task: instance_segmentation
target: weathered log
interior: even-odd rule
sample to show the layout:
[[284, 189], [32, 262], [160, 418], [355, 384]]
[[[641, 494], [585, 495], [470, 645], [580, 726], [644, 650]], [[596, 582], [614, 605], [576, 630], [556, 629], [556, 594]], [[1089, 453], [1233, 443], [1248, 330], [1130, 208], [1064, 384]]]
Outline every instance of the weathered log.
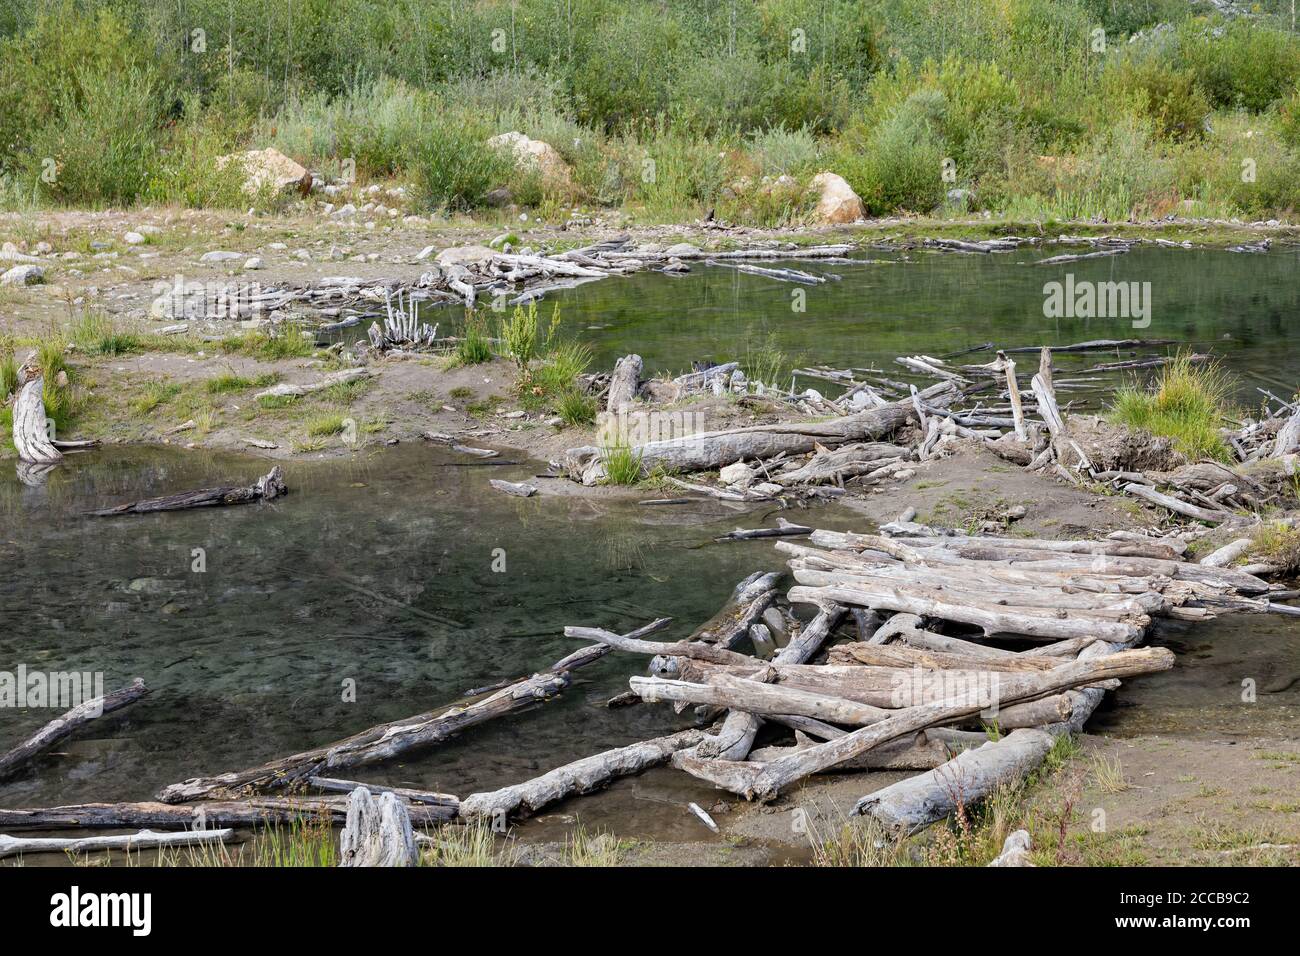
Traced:
[[631, 677], [629, 686], [646, 702], [673, 701], [737, 709], [753, 714], [794, 714], [834, 723], [859, 726], [881, 721], [889, 713], [882, 708], [853, 701], [727, 675], [720, 673], [713, 676], [711, 684], [702, 684], [651, 677]]
[[[169, 804], [197, 800], [214, 793], [233, 793], [284, 788], [331, 770], [374, 764], [417, 748], [438, 744], [469, 728], [550, 699], [564, 691], [572, 681], [572, 671], [603, 657], [611, 647], [599, 643], [563, 658], [548, 669], [519, 680], [473, 703], [445, 708], [372, 727], [337, 742], [278, 759], [244, 770], [203, 778], [194, 778], [165, 787], [157, 798]], [[661, 619], [627, 635], [632, 638], [664, 627], [669, 619]]]
[[[715, 760], [691, 760], [690, 772], [749, 799], [771, 799], [792, 782], [851, 759], [883, 743], [912, 732], [974, 715], [987, 707], [982, 689], [973, 689], [957, 698], [898, 711], [881, 721], [861, 727], [844, 736], [761, 766], [745, 763]], [[1079, 660], [1043, 674], [1012, 674], [998, 683], [1000, 708], [1022, 700], [1112, 678], [1121, 678], [1171, 668], [1175, 656], [1164, 647], [1121, 651], [1088, 660]]]
[[526, 498], [536, 494], [538, 490], [535, 486], [524, 483], [511, 482], [497, 479], [489, 479], [490, 486], [511, 496], [522, 497]]
[[[767, 459], [782, 453], [801, 454], [813, 451], [818, 444], [829, 446], [853, 442], [874, 441], [890, 434], [915, 417], [915, 409], [909, 400], [827, 421], [754, 426], [722, 431], [706, 432], [642, 444], [633, 449], [645, 469], [660, 465], [670, 470], [693, 471], [716, 469], [745, 459]], [[600, 448], [582, 447], [566, 452], [569, 473], [581, 476], [585, 484], [598, 480], [597, 470], [603, 471]], [[921, 395], [931, 403], [943, 404], [954, 397], [956, 390], [949, 382], [925, 390]]]
[[630, 354], [618, 360], [615, 365], [607, 397], [606, 411], [617, 413], [634, 402], [639, 391], [643, 362], [639, 355]]
[[[988, 741], [988, 734], [939, 728], [932, 728], [881, 745], [827, 772], [835, 772], [865, 770], [927, 770], [941, 765], [965, 749], [981, 746]], [[793, 754], [816, 744], [800, 731], [793, 746], [771, 746], [754, 750], [749, 757], [752, 762], [763, 763]]]
[[756, 661], [752, 657], [711, 644], [694, 641], [665, 642], [638, 640], [597, 628], [574, 626], [565, 626], [565, 636], [597, 642], [619, 650], [654, 656], [690, 658], [722, 664], [742, 664]]
[[353, 367], [330, 373], [311, 383], [298, 384], [282, 383], [266, 389], [255, 394], [254, 399], [281, 397], [295, 397], [313, 393], [337, 385], [367, 377], [372, 373], [365, 367]]
[[821, 604], [834, 603], [911, 613], [924, 616], [942, 618], [979, 627], [987, 634], [1021, 634], [1033, 637], [1058, 639], [1087, 636], [1122, 642], [1144, 633], [1149, 620], [1144, 616], [1132, 615], [1122, 620], [1102, 620], [1093, 612], [1076, 610], [1055, 612], [1040, 608], [994, 605], [987, 607], [947, 600], [938, 592], [928, 593], [921, 589], [856, 586], [809, 587], [800, 585], [790, 589], [789, 600], [793, 603]]
[[778, 516], [777, 521], [779, 527], [773, 528], [745, 529], [737, 529], [724, 535], [716, 537], [714, 541], [741, 540], [748, 540], [769, 537], [777, 537], [800, 536], [812, 534], [813, 528], [796, 524]]
[[822, 448], [805, 464], [794, 470], [781, 473], [778, 480], [784, 485], [813, 484], [829, 481], [837, 481], [871, 472], [887, 460], [900, 460], [911, 457], [911, 451], [900, 446], [881, 442], [856, 442], [833, 449]]
[[1029, 832], [1023, 829], [1012, 832], [1005, 840], [1000, 854], [987, 865], [991, 867], [1031, 867], [1036, 865], [1030, 860], [1031, 840]]
[[1213, 567], [1226, 567], [1231, 565], [1248, 551], [1252, 545], [1252, 539], [1245, 538], [1234, 541], [1219, 548], [1199, 561], [1202, 566]]
[[348, 798], [345, 825], [340, 836], [340, 850], [339, 865], [343, 867], [407, 867], [417, 865], [418, 855], [409, 814], [404, 804], [391, 792], [381, 793], [377, 799], [365, 787], [357, 787]]
[[39, 853], [57, 853], [76, 854], [119, 849], [126, 852], [169, 847], [203, 845], [228, 841], [234, 832], [232, 828], [211, 830], [166, 832], [156, 832], [148, 829], [127, 835], [69, 838], [17, 838], [0, 833], [0, 858]]
[[915, 548], [939, 547], [961, 553], [962, 548], [1009, 548], [1018, 551], [1040, 551], [1123, 557], [1142, 557], [1169, 560], [1177, 560], [1182, 552], [1162, 540], [1134, 541], [1110, 540], [1063, 540], [983, 536], [945, 535], [940, 537], [896, 536], [895, 540]]
[[[105, 829], [166, 826], [204, 829], [210, 827], [247, 827], [306, 820], [324, 820], [340, 826], [345, 820], [346, 799], [339, 797], [317, 798], [267, 798], [239, 801], [205, 801], [178, 805], [155, 802], [123, 803], [98, 803], [40, 808], [0, 809], [0, 829], [14, 830]], [[422, 826], [443, 823], [455, 815], [447, 807], [431, 805], [413, 805], [409, 810], [414, 824]]]
[[[974, 655], [909, 646], [884, 645], [857, 642], [838, 645], [830, 650], [829, 659], [832, 664], [859, 664], [879, 667], [977, 670], [1000, 671], [1045, 671], [1061, 665], [1062, 661], [1048, 657], [1026, 657], [1010, 652], [997, 656]], [[972, 646], [969, 642], [958, 642]]]
[[889, 829], [913, 833], [960, 809], [967, 810], [1002, 785], [1020, 780], [1039, 765], [1053, 746], [1054, 738], [1045, 732], [1031, 729], [1020, 729], [999, 740], [961, 753], [945, 764], [929, 772], [899, 782], [861, 798], [852, 809], [854, 814], [871, 816]]
[[391, 793], [406, 802], [456, 808], [460, 801], [455, 795], [398, 787], [392, 787], [341, 779], [313, 776], [307, 781], [313, 788], [327, 792], [350, 794], [360, 787], [366, 789], [376, 796], [385, 793]]
[[125, 503], [111, 508], [87, 512], [88, 516], [119, 516], [129, 514], [141, 514], [209, 507], [238, 505], [261, 500], [272, 500], [286, 493], [282, 470], [278, 465], [253, 485], [240, 487], [232, 486], [211, 488]]
[[[762, 723], [756, 715], [742, 710], [731, 710], [717, 735], [704, 741], [695, 749], [694, 757], [714, 757], [731, 760], [744, 760]], [[773, 656], [773, 665], [803, 664], [814, 656], [844, 615], [844, 609], [836, 604], [819, 611], [818, 615]]]
[[127, 706], [147, 695], [149, 691], [142, 679], [137, 678], [127, 687], [84, 702], [47, 724], [24, 742], [0, 756], [0, 780], [6, 779], [17, 772], [30, 761], [93, 720]]
[[708, 736], [702, 729], [688, 729], [668, 736], [640, 742], [606, 751], [556, 768], [534, 779], [494, 791], [471, 794], [460, 802], [461, 817], [467, 820], [486, 818], [501, 820], [514, 816], [526, 816], [567, 797], [591, 792], [605, 786], [614, 778], [635, 774], [665, 761], [678, 750], [695, 746]]
[[43, 400], [43, 376], [37, 375], [20, 387], [13, 405], [12, 426], [13, 441], [21, 461], [37, 464], [52, 464], [61, 460], [64, 456], [50, 441], [48, 421]]
[[1227, 513], [1220, 511], [1212, 511], [1190, 503], [1176, 497], [1159, 492], [1152, 488], [1135, 482], [1124, 484], [1122, 490], [1126, 493], [1139, 497], [1179, 514], [1213, 524], [1221, 523], [1229, 517]]
[[1026, 426], [1016, 374], [1016, 363], [1008, 357], [1005, 351], [999, 350], [997, 354], [997, 361], [1005, 375], [1012, 408], [1015, 433], [1017, 440], [1024, 442], [1028, 441], [1028, 431]]
[[1300, 408], [1297, 408], [1278, 430], [1270, 455], [1273, 459], [1280, 459], [1300, 449]]

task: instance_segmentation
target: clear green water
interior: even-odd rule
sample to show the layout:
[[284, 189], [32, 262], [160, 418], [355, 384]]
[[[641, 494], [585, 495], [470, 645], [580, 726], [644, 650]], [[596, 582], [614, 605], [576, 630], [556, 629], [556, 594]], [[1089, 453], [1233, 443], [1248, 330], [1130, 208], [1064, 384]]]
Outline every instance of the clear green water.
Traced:
[[[696, 359], [751, 361], [771, 346], [785, 355], [788, 365], [874, 366], [906, 379], [895, 357], [910, 354], [940, 355], [992, 342], [1003, 348], [1100, 339], [1170, 339], [1201, 352], [1213, 352], [1241, 376], [1242, 402], [1257, 404], [1256, 386], [1294, 391], [1300, 383], [1300, 338], [1292, 329], [1300, 320], [1300, 247], [1276, 247], [1266, 255], [1145, 247], [1127, 254], [1054, 266], [1033, 265], [1043, 254], [1033, 250], [983, 255], [915, 251], [870, 253], [870, 261], [852, 264], [798, 263], [806, 272], [839, 274], [842, 279], [809, 288], [696, 263], [691, 273], [674, 279], [653, 272], [599, 281], [557, 294], [564, 332], [592, 343], [598, 368], [610, 367], [618, 356], [637, 351], [651, 372], [682, 372]], [[1048, 319], [1043, 316], [1044, 283], [1063, 280], [1068, 272], [1078, 281], [1151, 282], [1151, 325], [1135, 330], [1130, 319]], [[1066, 370], [1115, 358], [1095, 353], [1058, 359]], [[791, 310], [799, 293], [805, 295], [803, 313]], [[550, 315], [549, 298], [539, 307], [544, 318]]]
[[[0, 669], [101, 670], [109, 687], [143, 676], [155, 693], [103, 729], [79, 736], [0, 789], [3, 806], [148, 798], [164, 784], [190, 776], [237, 769], [455, 700], [463, 691], [542, 668], [576, 648], [560, 634], [566, 623], [630, 628], [665, 613], [677, 619], [677, 637], [709, 617], [746, 573], [781, 565], [769, 543], [708, 544], [717, 533], [763, 520], [716, 503], [674, 509], [578, 498], [514, 499], [489, 490], [488, 477], [525, 478], [538, 466], [459, 467], [435, 447], [403, 445], [340, 462], [289, 465], [290, 496], [268, 505], [110, 520], [81, 518], [84, 509], [188, 488], [250, 481], [266, 468], [257, 459], [170, 449], [110, 448], [70, 457], [40, 489], [23, 486], [7, 464], [0, 487]], [[1027, 266], [1032, 254], [963, 256], [917, 252], [893, 264], [806, 266], [843, 275], [842, 281], [807, 290], [807, 313], [790, 312], [791, 285], [704, 267], [679, 280], [651, 274], [594, 283], [561, 296], [566, 331], [594, 343], [600, 367], [635, 349], [653, 370], [681, 370], [697, 358], [738, 358], [771, 342], [801, 362], [890, 366], [899, 353], [941, 354], [991, 340], [1007, 345], [1140, 336], [1172, 338], [1220, 354], [1243, 375], [1243, 396], [1257, 383], [1277, 390], [1300, 377], [1300, 354], [1288, 327], [1297, 311], [1296, 255], [1291, 249], [1260, 256], [1147, 250], [1058, 269]], [[1294, 736], [1300, 695], [1300, 628], [1292, 619], [1241, 617], [1159, 631], [1182, 652], [1175, 671], [1127, 683], [1093, 723], [1106, 732]], [[666, 707], [604, 708], [645, 662], [615, 654], [585, 670], [562, 698], [400, 764], [373, 769], [366, 779], [464, 793], [521, 780], [564, 761], [681, 726]], [[1155, 314], [1150, 328], [1135, 333], [1124, 321], [1044, 321], [1041, 284], [1070, 270], [1080, 278], [1152, 281]], [[696, 839], [704, 834], [680, 809], [688, 798], [708, 803], [711, 791], [666, 770], [619, 785], [615, 816], [669, 838]], [[0, 748], [50, 720], [50, 712], [0, 709]], [[834, 508], [804, 516], [827, 527], [857, 527], [860, 523]], [[1241, 680], [1258, 682], [1257, 704], [1240, 706]], [[207, 572], [191, 572], [193, 548], [206, 549]], [[495, 548], [505, 548], [507, 573], [491, 571]], [[344, 680], [356, 681], [356, 703], [342, 701]]]

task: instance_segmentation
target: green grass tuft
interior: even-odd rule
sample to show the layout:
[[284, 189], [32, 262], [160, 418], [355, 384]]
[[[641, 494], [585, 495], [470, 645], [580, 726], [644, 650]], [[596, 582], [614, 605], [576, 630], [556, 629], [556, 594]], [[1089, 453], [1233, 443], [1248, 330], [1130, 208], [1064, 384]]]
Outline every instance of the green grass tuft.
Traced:
[[1112, 401], [1109, 417], [1113, 422], [1172, 439], [1176, 449], [1192, 460], [1207, 458], [1228, 462], [1232, 460], [1230, 449], [1220, 433], [1233, 389], [1232, 377], [1215, 361], [1196, 365], [1187, 354], [1182, 354], [1160, 371], [1152, 388], [1127, 387], [1118, 391]]
[[643, 474], [643, 462], [640, 454], [627, 444], [621, 443], [602, 447], [601, 456], [606, 472], [606, 484], [630, 486], [639, 482]]

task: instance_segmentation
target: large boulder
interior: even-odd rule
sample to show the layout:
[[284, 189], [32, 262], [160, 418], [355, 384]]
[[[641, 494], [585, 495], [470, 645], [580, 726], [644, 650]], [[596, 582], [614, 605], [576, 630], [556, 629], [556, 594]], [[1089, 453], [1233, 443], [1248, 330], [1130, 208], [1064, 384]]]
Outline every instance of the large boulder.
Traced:
[[843, 178], [833, 172], [822, 172], [813, 178], [811, 185], [818, 195], [818, 200], [814, 215], [819, 222], [830, 224], [852, 223], [865, 217], [865, 208], [860, 198]]
[[496, 254], [495, 250], [483, 245], [468, 245], [447, 248], [438, 253], [435, 259], [436, 264], [444, 269], [456, 266], [462, 266], [472, 268], [487, 262]]
[[532, 139], [517, 131], [511, 131], [491, 137], [487, 142], [489, 146], [502, 150], [508, 149], [513, 155], [518, 168], [538, 170], [547, 184], [555, 187], [566, 188], [572, 185], [571, 172], [568, 165], [554, 148], [545, 142]]
[[16, 266], [0, 274], [0, 285], [24, 286], [38, 284], [44, 281], [44, 272], [40, 266], [28, 264]]
[[219, 157], [216, 162], [219, 170], [233, 160], [240, 163], [245, 173], [244, 191], [254, 196], [268, 183], [275, 193], [295, 191], [304, 196], [310, 192], [313, 180], [312, 174], [305, 168], [274, 148], [268, 148], [261, 150], [251, 150]]

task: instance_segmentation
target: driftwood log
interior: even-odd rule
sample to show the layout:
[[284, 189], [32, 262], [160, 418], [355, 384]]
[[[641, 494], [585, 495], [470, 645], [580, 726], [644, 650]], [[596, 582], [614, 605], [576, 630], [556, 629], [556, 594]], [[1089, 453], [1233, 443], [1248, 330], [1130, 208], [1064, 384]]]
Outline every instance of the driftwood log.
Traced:
[[43, 376], [37, 375], [21, 386], [13, 404], [13, 441], [21, 461], [37, 464], [51, 464], [60, 461], [63, 456], [50, 439], [43, 397]]
[[345, 867], [407, 867], [416, 865], [418, 857], [410, 816], [405, 806], [393, 792], [384, 792], [375, 797], [368, 789], [359, 786], [349, 795], [344, 828], [340, 836], [340, 850], [339, 865]]
[[930, 772], [906, 779], [863, 797], [855, 805], [852, 812], [858, 815], [869, 815], [889, 829], [912, 833], [946, 817], [960, 808], [968, 809], [994, 791], [998, 786], [1021, 780], [1041, 763], [1053, 746], [1054, 738], [1049, 734], [1035, 729], [1020, 729], [999, 740], [965, 751]]
[[616, 361], [608, 392], [606, 410], [612, 413], [617, 413], [635, 401], [640, 388], [640, 382], [643, 366], [642, 358], [635, 354], [630, 354]]
[[460, 806], [461, 817], [467, 820], [483, 818], [502, 820], [515, 816], [526, 816], [567, 797], [588, 793], [602, 788], [615, 778], [635, 774], [666, 761], [678, 750], [698, 745], [708, 735], [700, 729], [688, 729], [671, 735], [605, 751], [556, 768], [534, 779], [494, 791], [471, 794], [462, 800]]
[[210, 488], [130, 502], [110, 508], [88, 512], [90, 516], [118, 516], [245, 504], [260, 500], [272, 500], [287, 493], [282, 470], [277, 464], [267, 475], [260, 478], [251, 486], [233, 486]]
[[[917, 416], [911, 398], [904, 401], [827, 421], [752, 426], [738, 429], [700, 433], [637, 445], [633, 450], [646, 470], [661, 465], [668, 470], [695, 471], [715, 469], [743, 460], [766, 459], [782, 453], [801, 454], [812, 451], [820, 444], [827, 447], [854, 442], [876, 441], [892, 433]], [[594, 484], [605, 478], [600, 449], [592, 445], [568, 450], [566, 454], [567, 471], [587, 484]], [[919, 393], [930, 403], [942, 405], [954, 397], [956, 390], [950, 383], [942, 383]]]
[[228, 828], [211, 830], [164, 832], [142, 830], [134, 834], [70, 838], [17, 838], [0, 833], [0, 858], [39, 853], [57, 853], [76, 854], [101, 851], [121, 850], [125, 852], [181, 846], [190, 846], [224, 842], [230, 839], [234, 831]]
[[[761, 765], [717, 760], [693, 760], [692, 773], [748, 799], [770, 800], [795, 781], [850, 760], [883, 743], [913, 732], [975, 715], [988, 706], [981, 689], [973, 689], [954, 698], [900, 710], [889, 717], [793, 755]], [[1122, 678], [1172, 668], [1175, 656], [1164, 647], [1121, 651], [1091, 660], [1078, 660], [1042, 674], [1012, 674], [998, 683], [999, 706], [1111, 678]]]
[[150, 692], [142, 679], [137, 678], [130, 686], [84, 702], [47, 724], [21, 744], [0, 756], [0, 780], [10, 777], [35, 758], [95, 719], [123, 708], [146, 696]]
[[[95, 803], [42, 808], [0, 809], [0, 830], [108, 829], [152, 827], [159, 826], [198, 829], [213, 827], [250, 827], [304, 820], [322, 820], [341, 826], [346, 820], [347, 800], [341, 797], [309, 798], [266, 797], [239, 801], [205, 801], [179, 805], [156, 802], [116, 803]], [[456, 815], [443, 806], [413, 805], [408, 808], [414, 826], [430, 826], [445, 822]]]

